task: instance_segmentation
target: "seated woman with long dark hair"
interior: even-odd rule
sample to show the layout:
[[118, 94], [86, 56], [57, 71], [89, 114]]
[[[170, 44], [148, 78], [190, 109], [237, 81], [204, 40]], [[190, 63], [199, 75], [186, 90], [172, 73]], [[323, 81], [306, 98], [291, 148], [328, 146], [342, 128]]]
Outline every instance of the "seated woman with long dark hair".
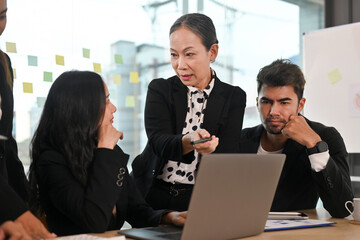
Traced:
[[183, 226], [187, 213], [171, 212], [164, 210], [155, 211], [144, 201], [128, 174], [127, 165], [128, 157], [117, 144], [118, 140], [122, 138], [122, 133], [113, 127], [113, 114], [117, 108], [110, 102], [108, 90], [101, 77], [94, 72], [80, 71], [70, 71], [62, 74], [55, 80], [49, 92], [38, 127], [32, 140], [31, 155], [32, 159], [29, 176], [32, 192], [32, 202], [33, 210], [38, 214], [45, 213], [49, 230], [59, 235], [65, 235], [94, 232], [103, 232], [107, 230], [120, 229], [125, 220], [135, 227], [153, 226], [162, 223], [171, 223]]

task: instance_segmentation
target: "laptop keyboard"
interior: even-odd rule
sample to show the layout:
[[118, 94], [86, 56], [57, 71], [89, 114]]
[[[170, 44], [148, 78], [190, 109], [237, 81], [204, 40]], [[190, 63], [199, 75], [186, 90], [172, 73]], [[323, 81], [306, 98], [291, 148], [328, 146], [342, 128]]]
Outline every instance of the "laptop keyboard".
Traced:
[[180, 228], [173, 226], [159, 226], [161, 227], [157, 227], [149, 228], [150, 231], [154, 231], [160, 233], [177, 233], [181, 234], [182, 230], [182, 228]]
[[157, 235], [158, 236], [162, 238], [168, 239], [171, 240], [180, 240], [181, 238], [181, 232], [176, 232], [172, 233], [168, 233]]

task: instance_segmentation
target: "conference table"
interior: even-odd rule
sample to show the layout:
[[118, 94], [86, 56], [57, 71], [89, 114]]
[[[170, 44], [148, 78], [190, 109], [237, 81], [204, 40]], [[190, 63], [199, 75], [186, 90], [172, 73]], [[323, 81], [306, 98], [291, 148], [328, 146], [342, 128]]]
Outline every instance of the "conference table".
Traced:
[[[337, 218], [332, 218], [326, 210], [322, 208], [301, 211], [308, 215], [310, 219], [315, 219], [331, 221], [338, 223], [328, 226], [318, 227], [286, 230], [272, 231], [268, 232], [264, 232], [259, 235], [249, 237], [241, 238], [241, 240], [305, 240], [309, 239], [322, 240], [360, 240], [360, 224], [353, 221], [351, 216], [343, 219]], [[104, 237], [112, 237], [119, 236], [117, 231], [110, 231], [100, 234], [90, 234], [92, 235]]]

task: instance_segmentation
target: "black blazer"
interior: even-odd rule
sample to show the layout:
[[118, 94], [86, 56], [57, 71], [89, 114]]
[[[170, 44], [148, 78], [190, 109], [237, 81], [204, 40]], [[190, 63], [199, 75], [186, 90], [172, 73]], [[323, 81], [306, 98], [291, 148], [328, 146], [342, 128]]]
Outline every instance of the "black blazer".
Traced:
[[[60, 153], [52, 149], [44, 150], [40, 156], [38, 164], [36, 167], [40, 197], [40, 201], [45, 211], [47, 223], [50, 231], [60, 235], [65, 235], [85, 233], [103, 232], [107, 230], [113, 230], [121, 228], [125, 220], [129, 222], [133, 227], [138, 227], [155, 226], [159, 224], [161, 216], [164, 212], [163, 210], [155, 211], [144, 201], [137, 189], [132, 179], [129, 177], [127, 167], [128, 155], [124, 153], [117, 145], [114, 150], [106, 149], [97, 149], [94, 153], [94, 158], [89, 168], [88, 175], [88, 180], [85, 186], [75, 179], [68, 166], [67, 159]], [[116, 205], [117, 214], [115, 218], [112, 213], [115, 205]]]
[[[17, 144], [12, 135], [13, 123], [13, 107], [14, 103], [12, 90], [8, 84], [5, 77], [4, 66], [0, 65], [0, 89], [1, 101], [2, 117], [0, 121], [0, 135], [6, 136], [9, 140], [0, 140], [0, 223], [1, 223], [7, 220], [14, 220], [28, 210], [27, 206], [25, 202], [28, 196], [28, 184], [22, 163], [18, 157]], [[11, 74], [12, 74], [12, 70], [10, 60], [6, 55]]]
[[[142, 153], [132, 163], [134, 177], [141, 192], [145, 195], [152, 182], [152, 178], [160, 171], [166, 162], [170, 159], [174, 161], [189, 163], [193, 160], [193, 151], [183, 157], [182, 150], [182, 132], [187, 112], [187, 93], [188, 89], [176, 75], [168, 79], [155, 79], [149, 84], [148, 89], [145, 110], [145, 126], [148, 138], [148, 144]], [[219, 144], [214, 153], [233, 153], [239, 151], [240, 137], [243, 121], [244, 111], [246, 104], [246, 93], [240, 88], [221, 82], [216, 76], [214, 86], [209, 96], [204, 116], [204, 128], [212, 135], [219, 137]]]
[[[310, 161], [305, 151], [306, 147], [290, 139], [286, 143], [283, 152], [286, 156], [286, 160], [279, 181], [274, 199], [272, 204], [271, 211], [289, 211], [315, 208], [319, 197], [319, 195], [326, 210], [334, 217], [344, 217], [350, 215], [344, 206], [345, 202], [353, 199], [349, 169], [347, 158], [348, 155], [342, 138], [338, 131], [332, 127], [327, 127], [319, 123], [306, 120], [310, 127], [328, 144], [329, 150], [330, 158], [325, 169], [317, 173], [311, 169]], [[243, 129], [240, 147], [242, 153], [257, 153], [260, 142], [261, 133], [265, 130], [261, 124], [256, 127]]]

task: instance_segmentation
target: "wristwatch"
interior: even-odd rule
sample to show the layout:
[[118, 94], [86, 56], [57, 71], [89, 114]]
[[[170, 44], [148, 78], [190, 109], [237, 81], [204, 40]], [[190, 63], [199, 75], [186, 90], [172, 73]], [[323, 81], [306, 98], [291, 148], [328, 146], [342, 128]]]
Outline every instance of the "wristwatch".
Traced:
[[325, 141], [321, 141], [317, 143], [314, 147], [310, 148], [306, 148], [306, 151], [308, 155], [311, 155], [312, 154], [326, 152], [328, 150], [328, 146], [326, 142]]

